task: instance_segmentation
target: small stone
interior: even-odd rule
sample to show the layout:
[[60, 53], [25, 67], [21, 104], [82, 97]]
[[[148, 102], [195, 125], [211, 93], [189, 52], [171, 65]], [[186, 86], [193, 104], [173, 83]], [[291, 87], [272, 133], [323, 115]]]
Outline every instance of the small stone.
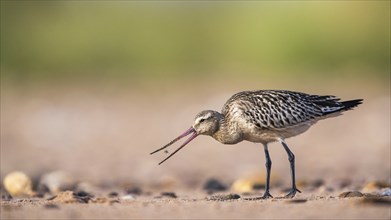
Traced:
[[[71, 191], [64, 191], [66, 192], [62, 192], [53, 197], [48, 199], [54, 202], [69, 203], [88, 203], [91, 199], [91, 197], [89, 196], [78, 196], [77, 193], [75, 193]], [[84, 193], [79, 194], [82, 195], [84, 195]]]
[[47, 187], [51, 194], [56, 194], [62, 191], [72, 190], [76, 187], [76, 182], [70, 175], [65, 172], [61, 171], [53, 171], [42, 176], [38, 187], [43, 187], [43, 186]]
[[32, 182], [30, 178], [24, 173], [22, 172], [16, 171], [10, 173], [6, 175], [4, 179], [3, 184], [8, 193], [12, 196], [23, 196], [27, 195], [30, 196], [34, 195], [33, 191], [32, 190]]
[[135, 197], [133, 195], [129, 194], [127, 195], [125, 195], [119, 198], [122, 200], [131, 201], [131, 200], [135, 200]]
[[84, 191], [79, 191], [74, 194], [78, 197], [92, 197], [94, 196]]
[[119, 194], [116, 192], [111, 192], [107, 195], [110, 197], [118, 197]]
[[344, 192], [339, 195], [339, 198], [343, 198], [358, 197], [362, 197], [365, 195], [358, 191], [346, 191], [348, 192]]
[[[234, 192], [243, 193], [247, 193], [251, 192], [255, 190], [262, 190], [265, 188], [266, 182], [266, 174], [261, 172], [251, 172], [247, 174], [242, 178], [238, 179], [232, 184], [231, 188]], [[277, 175], [273, 174], [271, 174], [271, 184], [275, 184], [278, 183], [279, 179]]]
[[212, 178], [210, 180], [209, 178], [205, 184], [204, 183], [203, 189], [207, 191], [212, 193], [214, 192], [223, 191], [227, 190], [227, 186], [219, 181], [219, 180]]
[[163, 192], [162, 191], [161, 196], [173, 198], [177, 198], [177, 195], [173, 192]]
[[379, 188], [376, 184], [375, 182], [371, 182], [367, 184], [363, 187], [362, 192], [367, 193], [371, 193], [378, 190]]
[[387, 189], [382, 189], [384, 190], [380, 191], [379, 195], [382, 196], [391, 196], [391, 188], [385, 188]]
[[143, 194], [142, 193], [142, 192], [141, 188], [137, 187], [134, 187], [130, 188], [126, 190], [126, 194], [139, 195]]
[[207, 200], [218, 201], [234, 200], [238, 199], [241, 197], [237, 194], [230, 194], [226, 195], [214, 195], [208, 198], [207, 199]]
[[367, 193], [372, 193], [379, 190], [379, 189], [386, 188], [390, 188], [389, 184], [387, 184], [384, 182], [376, 181], [378, 182], [370, 182], [365, 185], [362, 190], [362, 192]]
[[250, 192], [254, 189], [254, 185], [258, 185], [259, 184], [254, 184], [252, 181], [243, 179], [238, 179], [240, 180], [236, 180], [233, 184], [232, 187], [231, 187], [233, 191], [237, 192], [246, 193]]
[[7, 194], [3, 194], [1, 197], [3, 201], [8, 201], [12, 200], [12, 196], [10, 194], [6, 193]]

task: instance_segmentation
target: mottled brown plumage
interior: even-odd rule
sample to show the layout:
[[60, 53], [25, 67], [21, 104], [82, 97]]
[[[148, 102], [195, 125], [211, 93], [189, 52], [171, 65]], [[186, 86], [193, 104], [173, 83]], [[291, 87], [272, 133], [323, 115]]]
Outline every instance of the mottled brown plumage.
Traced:
[[257, 91], [248, 91], [235, 94], [224, 104], [221, 113], [211, 110], [206, 110], [197, 114], [194, 120], [192, 127], [183, 134], [165, 146], [151, 153], [152, 154], [161, 150], [169, 146], [178, 140], [190, 134], [193, 134], [184, 144], [159, 164], [161, 164], [177, 152], [193, 139], [199, 135], [207, 135], [211, 136], [218, 141], [224, 144], [235, 144], [244, 140], [263, 144], [266, 157], [267, 177], [266, 189], [263, 198], [267, 198], [272, 197], [269, 192], [269, 187], [271, 163], [267, 144], [271, 142], [278, 141], [282, 144], [287, 153], [291, 165], [292, 183], [292, 190], [286, 197], [293, 197], [298, 190], [295, 183], [294, 156], [285, 142], [285, 139], [295, 136], [304, 132], [318, 121], [330, 117], [334, 117], [339, 115], [344, 111], [351, 109], [362, 103], [362, 99], [347, 101], [340, 101], [340, 99], [334, 96], [322, 96], [282, 90], [261, 90]]

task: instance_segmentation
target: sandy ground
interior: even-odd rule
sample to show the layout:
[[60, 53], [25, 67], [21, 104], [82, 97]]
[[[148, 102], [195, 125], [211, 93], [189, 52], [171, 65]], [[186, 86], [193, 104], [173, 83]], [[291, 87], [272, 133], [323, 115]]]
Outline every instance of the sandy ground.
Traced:
[[[236, 218], [314, 219], [391, 219], [390, 196], [379, 196], [389, 188], [391, 180], [390, 117], [390, 92], [389, 83], [369, 80], [319, 82], [315, 83], [305, 82], [221, 82], [212, 86], [211, 82], [199, 86], [196, 79], [175, 84], [165, 82], [123, 86], [118, 87], [112, 82], [98, 86], [89, 84], [24, 86], [8, 84], [2, 86], [1, 111], [1, 180], [10, 172], [18, 170], [27, 174], [33, 180], [33, 189], [37, 190], [44, 176], [55, 171], [65, 173], [63, 182], [69, 181], [73, 192], [88, 192], [91, 196], [86, 203], [78, 201], [70, 203], [52, 198], [62, 192], [45, 191], [40, 197], [15, 197], [9, 200], [2, 184], [1, 219], [73, 218], [103, 219], [134, 218], [210, 218], [219, 219]], [[339, 117], [321, 121], [303, 135], [286, 140], [296, 156], [297, 181], [302, 192], [294, 200], [278, 199], [249, 201], [244, 199], [262, 194], [262, 188], [247, 193], [239, 192], [233, 188], [235, 181], [260, 177], [256, 181], [262, 185], [265, 173], [263, 149], [260, 145], [245, 142], [232, 146], [225, 146], [208, 137], [200, 137], [160, 167], [156, 164], [168, 154], [149, 155], [150, 152], [164, 145], [189, 127], [195, 114], [204, 109], [219, 109], [234, 92], [260, 88], [287, 89], [311, 93], [339, 95], [342, 99], [364, 98], [364, 105]], [[284, 194], [289, 185], [289, 163], [282, 147], [275, 143], [270, 146], [272, 162], [272, 195], [279, 196]], [[219, 201], [208, 201], [211, 196], [203, 187], [206, 181], [213, 177], [226, 185], [228, 189], [214, 194], [238, 193], [239, 199]], [[364, 194], [353, 198], [339, 198], [340, 193], [358, 190]], [[178, 197], [161, 196], [161, 192], [174, 192]], [[139, 187], [141, 192], [129, 190]], [[175, 150], [176, 145], [168, 151]]]
[[[329, 219], [389, 219], [390, 215], [390, 199], [387, 204], [367, 203], [364, 199], [360, 198], [338, 199], [318, 199], [306, 200], [302, 199], [286, 200], [282, 200], [274, 199], [266, 201], [247, 201], [243, 200], [225, 201], [207, 201], [204, 199], [150, 199], [138, 198], [137, 201], [115, 203], [111, 205], [107, 204], [70, 204], [44, 205], [45, 202], [39, 201], [16, 206], [2, 203], [2, 219], [54, 219], [63, 218], [112, 219], [139, 218], [156, 219], [177, 219], [184, 218], [197, 219], [201, 218], [216, 219], [310, 219], [316, 218]], [[305, 194], [299, 198], [306, 198]]]

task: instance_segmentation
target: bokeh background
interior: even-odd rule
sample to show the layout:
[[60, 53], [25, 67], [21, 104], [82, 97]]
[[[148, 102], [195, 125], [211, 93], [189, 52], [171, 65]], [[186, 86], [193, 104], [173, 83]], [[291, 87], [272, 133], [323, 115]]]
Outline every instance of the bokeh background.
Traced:
[[[225, 146], [207, 137], [200, 137], [164, 164], [156, 165], [167, 155], [148, 155], [152, 151], [164, 145], [189, 127], [196, 113], [205, 109], [219, 109], [232, 94], [243, 90], [266, 89], [285, 89], [325, 95], [336, 95], [344, 99], [364, 98], [364, 104], [340, 117], [322, 121], [301, 136], [287, 140], [296, 156], [297, 177], [300, 181], [323, 178], [326, 182], [345, 178], [358, 183], [374, 180], [391, 182], [390, 121], [390, 1], [230, 2], [186, 2], [66, 1], [1, 1], [1, 177], [14, 170], [21, 170], [34, 177], [56, 170], [66, 171], [79, 180], [102, 184], [112, 184], [127, 182], [149, 185], [171, 183], [176, 187], [199, 187], [208, 177], [217, 177], [228, 182], [252, 173], [264, 173], [264, 155], [261, 145], [245, 142], [232, 146]], [[278, 143], [270, 146], [274, 178], [288, 183], [289, 167], [286, 154]]]

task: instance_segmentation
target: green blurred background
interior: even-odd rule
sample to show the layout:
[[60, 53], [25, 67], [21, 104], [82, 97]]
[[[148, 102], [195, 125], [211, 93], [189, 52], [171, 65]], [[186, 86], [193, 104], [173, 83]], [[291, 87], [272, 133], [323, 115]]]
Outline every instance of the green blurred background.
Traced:
[[259, 78], [272, 75], [328, 75], [354, 74], [382, 77], [388, 77], [390, 73], [390, 1], [321, 1], [299, 2], [282, 1], [242, 2], [178, 2], [74, 1], [1, 1], [1, 70], [2, 78], [26, 81], [46, 79], [63, 79], [86, 78], [90, 80], [102, 78], [136, 78], [143, 79], [192, 76], [203, 74], [238, 76], [252, 75]]

